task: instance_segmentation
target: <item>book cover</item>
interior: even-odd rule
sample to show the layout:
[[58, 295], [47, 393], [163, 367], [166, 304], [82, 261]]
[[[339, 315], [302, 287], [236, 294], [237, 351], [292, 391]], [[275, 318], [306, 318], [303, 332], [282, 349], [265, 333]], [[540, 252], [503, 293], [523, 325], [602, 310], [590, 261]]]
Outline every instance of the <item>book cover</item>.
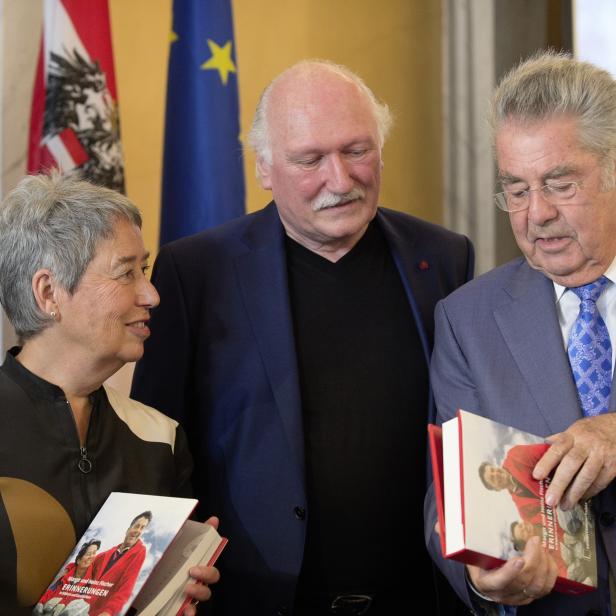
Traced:
[[[113, 492], [107, 499], [53, 581], [34, 608], [33, 615], [52, 614], [56, 616], [97, 616], [104, 613], [119, 616], [126, 614], [139, 592], [158, 564], [184, 525], [197, 503], [194, 499], [167, 497]], [[188, 582], [188, 566], [183, 570], [181, 582]], [[220, 541], [214, 541], [217, 545], [226, 541], [219, 537], [215, 530], [208, 526]], [[178, 566], [185, 564], [185, 559]]]
[[571, 594], [579, 594], [596, 589], [597, 575], [594, 519], [589, 502], [580, 503], [571, 511], [549, 507], [544, 501], [550, 478], [539, 482], [531, 477], [534, 466], [550, 446], [543, 438], [509, 427], [465, 411], [459, 411], [457, 417], [443, 424], [442, 431], [436, 426], [428, 427], [438, 516], [441, 529], [441, 546], [445, 557], [487, 568], [495, 567], [522, 552], [528, 539], [534, 535], [540, 536], [544, 548], [550, 553], [558, 568], [558, 579], [554, 589]]

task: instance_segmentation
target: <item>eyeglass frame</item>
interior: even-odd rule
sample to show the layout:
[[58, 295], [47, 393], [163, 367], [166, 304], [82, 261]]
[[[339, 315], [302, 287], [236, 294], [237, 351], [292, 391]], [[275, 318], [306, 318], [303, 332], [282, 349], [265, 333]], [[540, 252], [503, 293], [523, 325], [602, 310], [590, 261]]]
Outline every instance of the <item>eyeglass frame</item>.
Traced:
[[[526, 210], [530, 207], [530, 193], [540, 191], [544, 199], [552, 205], [567, 205], [571, 203], [571, 200], [575, 198], [579, 189], [583, 189], [584, 185], [583, 181], [561, 181], [543, 185], [542, 187], [533, 189], [529, 188], [517, 191], [503, 191], [493, 195], [494, 202], [499, 209], [507, 213], [514, 213]], [[507, 202], [507, 196], [514, 192], [525, 193], [522, 198], [525, 199], [526, 204], [520, 207], [514, 209], [510, 209]], [[558, 195], [554, 195], [554, 190], [560, 188], [571, 185], [575, 186], [575, 192], [570, 197], [562, 198], [558, 201]], [[555, 197], [557, 201], [552, 201]]]

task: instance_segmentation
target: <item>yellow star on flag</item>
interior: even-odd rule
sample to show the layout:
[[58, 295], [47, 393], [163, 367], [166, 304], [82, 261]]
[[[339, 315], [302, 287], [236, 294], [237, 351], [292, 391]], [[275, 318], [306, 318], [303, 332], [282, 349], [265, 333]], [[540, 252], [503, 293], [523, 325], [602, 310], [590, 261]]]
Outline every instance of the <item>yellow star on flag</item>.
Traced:
[[223, 85], [226, 85], [228, 80], [228, 74], [231, 72], [236, 73], [236, 68], [231, 58], [231, 53], [232, 41], [227, 41], [225, 45], [221, 47], [211, 39], [207, 39], [208, 45], [212, 54], [211, 58], [201, 65], [201, 69], [208, 70], [218, 70]]

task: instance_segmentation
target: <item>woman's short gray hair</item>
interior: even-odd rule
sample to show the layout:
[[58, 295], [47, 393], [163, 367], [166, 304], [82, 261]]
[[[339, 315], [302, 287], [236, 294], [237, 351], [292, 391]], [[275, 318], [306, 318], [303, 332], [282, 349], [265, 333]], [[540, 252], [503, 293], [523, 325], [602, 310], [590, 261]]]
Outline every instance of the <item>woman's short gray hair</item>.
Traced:
[[69, 293], [73, 293], [88, 265], [95, 255], [98, 241], [112, 237], [114, 226], [118, 219], [124, 219], [141, 228], [142, 220], [139, 211], [124, 195], [73, 177], [63, 177], [56, 173], [50, 176], [44, 175], [25, 176], [0, 205], [0, 302], [21, 341], [27, 340], [51, 324], [52, 320], [38, 308], [32, 289], [32, 277], [41, 268], [49, 269], [58, 283]]
[[509, 119], [530, 123], [559, 115], [568, 115], [578, 119], [580, 144], [586, 149], [602, 157], [604, 164], [604, 188], [610, 188], [609, 183], [613, 181], [614, 163], [616, 159], [616, 82], [608, 72], [590, 63], [573, 59], [569, 54], [552, 51], [543, 51], [532, 56], [513, 69], [502, 79], [493, 96], [490, 120], [494, 139], [502, 124]]
[[272, 158], [268, 111], [272, 91], [277, 83], [291, 72], [303, 67], [309, 68], [322, 66], [352, 81], [366, 97], [372, 109], [377, 126], [379, 147], [382, 148], [393, 123], [393, 118], [389, 107], [384, 103], [380, 102], [372, 91], [359, 76], [346, 67], [326, 60], [303, 60], [290, 67], [275, 78], [263, 91], [256, 109], [252, 125], [248, 135], [248, 143], [258, 157], [268, 164], [272, 164]]

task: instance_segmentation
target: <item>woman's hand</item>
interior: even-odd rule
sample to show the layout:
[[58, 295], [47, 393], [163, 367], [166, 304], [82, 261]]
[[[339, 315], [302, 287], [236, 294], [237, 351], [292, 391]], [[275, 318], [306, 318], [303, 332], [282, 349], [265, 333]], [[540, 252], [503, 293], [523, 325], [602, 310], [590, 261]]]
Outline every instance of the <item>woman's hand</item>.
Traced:
[[[213, 584], [219, 581], [220, 577], [219, 571], [214, 567], [210, 566], [196, 566], [189, 569], [189, 574], [194, 581], [190, 582], [185, 589], [186, 595], [192, 599], [191, 604], [185, 608], [183, 616], [196, 616], [196, 604], [201, 601], [207, 601], [212, 595], [209, 585]], [[211, 517], [205, 522], [217, 529], [219, 522], [218, 517]]]

